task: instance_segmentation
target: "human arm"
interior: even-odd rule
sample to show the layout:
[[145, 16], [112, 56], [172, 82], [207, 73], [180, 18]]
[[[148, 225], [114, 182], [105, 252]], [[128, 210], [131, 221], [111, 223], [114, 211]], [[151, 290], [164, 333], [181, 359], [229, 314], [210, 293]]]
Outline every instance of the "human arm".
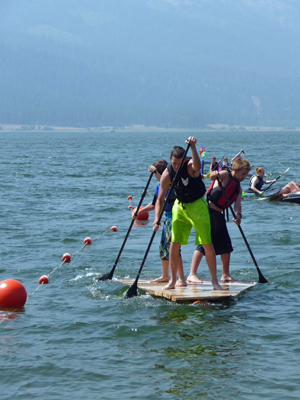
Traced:
[[244, 152], [243, 148], [238, 154], [231, 159], [231, 163], [237, 158], [239, 157], [241, 153], [245, 153]]
[[210, 179], [213, 181], [217, 179], [217, 176], [221, 182], [224, 185], [222, 186], [226, 186], [228, 182], [229, 176], [229, 172], [227, 170], [224, 170], [220, 171], [213, 171], [210, 176]]
[[155, 206], [152, 201], [151, 203], [150, 203], [146, 206], [142, 208], [139, 209], [137, 213], [136, 212], [132, 215], [132, 219], [135, 220], [137, 219], [140, 214], [147, 212], [153, 211], [155, 208]]
[[236, 218], [233, 218], [233, 222], [237, 225], [240, 225], [242, 217], [241, 209], [242, 209], [241, 205], [242, 193], [242, 189], [240, 189], [240, 191], [236, 199], [235, 200], [234, 205], [234, 209], [236, 216]]
[[276, 179], [272, 180], [263, 180], [263, 183], [266, 184], [274, 183], [278, 180]]
[[160, 181], [161, 176], [157, 170], [156, 167], [155, 168], [152, 164], [150, 167], [149, 165], [148, 172], [153, 172], [153, 174], [158, 181]]
[[186, 141], [190, 146], [192, 157], [188, 165], [188, 171], [191, 176], [199, 176], [200, 171], [201, 167], [201, 161], [198, 154], [196, 147], [197, 139], [193, 137], [190, 136]]

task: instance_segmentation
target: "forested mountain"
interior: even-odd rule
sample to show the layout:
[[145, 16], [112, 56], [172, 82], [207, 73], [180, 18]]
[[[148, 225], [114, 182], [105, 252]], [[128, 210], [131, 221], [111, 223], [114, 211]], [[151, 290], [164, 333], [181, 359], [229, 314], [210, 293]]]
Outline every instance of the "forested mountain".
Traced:
[[208, 124], [291, 126], [300, 126], [300, 80], [299, 65], [300, 31], [299, 19], [300, 3], [296, 0], [225, 0], [65, 0], [61, 2], [53, 0], [2, 0], [0, 4], [1, 21], [0, 28], [0, 123], [10, 123], [89, 127], [141, 124], [165, 127], [202, 127]]

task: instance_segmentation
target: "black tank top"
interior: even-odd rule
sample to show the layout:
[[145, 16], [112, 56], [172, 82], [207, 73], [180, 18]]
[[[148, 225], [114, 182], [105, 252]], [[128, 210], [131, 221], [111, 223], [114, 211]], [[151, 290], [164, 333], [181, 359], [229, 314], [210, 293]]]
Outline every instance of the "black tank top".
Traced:
[[[200, 174], [199, 177], [191, 177], [188, 172], [188, 163], [191, 158], [188, 158], [186, 162], [182, 166], [177, 177], [177, 182], [175, 182], [174, 188], [178, 201], [182, 203], [191, 203], [195, 201], [204, 196], [206, 189], [203, 181]], [[172, 183], [176, 173], [172, 167], [170, 162], [167, 167], [171, 181]]]

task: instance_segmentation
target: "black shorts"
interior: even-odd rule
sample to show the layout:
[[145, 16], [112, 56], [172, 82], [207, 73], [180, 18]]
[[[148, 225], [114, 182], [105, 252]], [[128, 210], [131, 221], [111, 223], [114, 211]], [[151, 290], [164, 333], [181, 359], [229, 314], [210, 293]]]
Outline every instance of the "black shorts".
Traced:
[[[209, 211], [211, 226], [211, 233], [212, 243], [215, 250], [216, 255], [231, 253], [233, 250], [230, 237], [228, 232], [225, 218], [224, 214], [209, 207]], [[202, 253], [206, 254], [202, 245], [199, 245], [195, 248]]]

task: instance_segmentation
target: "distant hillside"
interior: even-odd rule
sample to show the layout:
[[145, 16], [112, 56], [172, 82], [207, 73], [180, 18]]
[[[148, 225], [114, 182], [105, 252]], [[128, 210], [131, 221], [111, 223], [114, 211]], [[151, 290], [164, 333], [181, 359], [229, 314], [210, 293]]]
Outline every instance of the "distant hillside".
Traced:
[[0, 2], [2, 21], [0, 28], [1, 79], [0, 84], [0, 123], [89, 127], [141, 124], [165, 127], [202, 127], [210, 124], [288, 126], [300, 126], [300, 94], [299, 63], [300, 33], [299, 18], [300, 4], [295, 0], [283, 1], [197, 0], [101, 0], [73, 1], [36, 0], [26, 1]]

